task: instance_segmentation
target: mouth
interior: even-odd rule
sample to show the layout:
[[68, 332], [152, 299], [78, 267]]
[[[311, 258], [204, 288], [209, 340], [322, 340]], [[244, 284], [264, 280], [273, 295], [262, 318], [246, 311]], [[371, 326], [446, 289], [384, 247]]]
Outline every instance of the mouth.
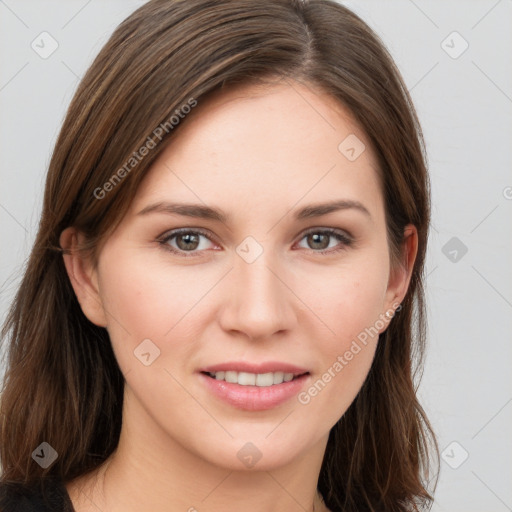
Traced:
[[199, 373], [202, 382], [213, 397], [217, 398], [235, 408], [250, 411], [261, 411], [277, 407], [297, 395], [310, 379], [311, 375], [307, 369], [284, 363], [266, 363], [257, 365], [242, 362], [221, 364], [201, 369]]

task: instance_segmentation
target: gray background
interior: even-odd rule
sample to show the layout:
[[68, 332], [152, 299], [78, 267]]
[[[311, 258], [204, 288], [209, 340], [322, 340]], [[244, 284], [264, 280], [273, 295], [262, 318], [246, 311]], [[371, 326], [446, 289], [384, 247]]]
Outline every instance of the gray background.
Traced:
[[[429, 345], [426, 368], [419, 392], [438, 435], [443, 458], [434, 511], [467, 512], [493, 512], [512, 511], [512, 387], [511, 382], [512, 234], [512, 65], [512, 0], [473, 1], [368, 0], [345, 2], [379, 33], [396, 60], [415, 101], [427, 142], [433, 195], [433, 220], [427, 266], [427, 292], [429, 323]], [[37, 229], [45, 174], [57, 133], [79, 79], [116, 25], [144, 1], [84, 0], [76, 1], [0, 0], [0, 150], [1, 166], [0, 211], [1, 240], [0, 273], [2, 319], [14, 292]], [[53, 54], [44, 59], [31, 48], [32, 43], [51, 50], [51, 40], [39, 34], [46, 30], [59, 45]]]

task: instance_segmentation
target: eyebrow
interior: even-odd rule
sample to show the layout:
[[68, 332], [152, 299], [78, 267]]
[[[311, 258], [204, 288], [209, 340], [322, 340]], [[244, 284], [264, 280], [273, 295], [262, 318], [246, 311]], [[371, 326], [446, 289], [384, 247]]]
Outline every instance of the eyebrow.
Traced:
[[[165, 202], [159, 202], [149, 205], [139, 211], [137, 215], [146, 215], [150, 213], [156, 213], [175, 214], [189, 217], [213, 220], [225, 223], [229, 222], [230, 216], [220, 209], [198, 204], [173, 203]], [[372, 219], [370, 212], [363, 204], [358, 201], [345, 199], [341, 199], [323, 203], [311, 204], [295, 212], [294, 217], [295, 220], [302, 220], [322, 216], [336, 211], [352, 209], [364, 213], [371, 221]]]

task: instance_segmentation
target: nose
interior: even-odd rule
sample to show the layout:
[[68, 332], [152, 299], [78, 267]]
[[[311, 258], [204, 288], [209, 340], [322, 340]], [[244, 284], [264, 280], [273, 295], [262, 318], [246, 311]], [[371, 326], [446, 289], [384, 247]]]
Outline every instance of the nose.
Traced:
[[227, 275], [229, 284], [226, 291], [227, 296], [220, 314], [220, 325], [226, 331], [242, 333], [252, 340], [261, 340], [271, 337], [280, 332], [292, 329], [297, 318], [295, 305], [298, 301], [287, 279], [289, 275], [270, 253], [270, 251], [264, 251], [256, 260], [251, 263], [236, 255], [233, 270]]

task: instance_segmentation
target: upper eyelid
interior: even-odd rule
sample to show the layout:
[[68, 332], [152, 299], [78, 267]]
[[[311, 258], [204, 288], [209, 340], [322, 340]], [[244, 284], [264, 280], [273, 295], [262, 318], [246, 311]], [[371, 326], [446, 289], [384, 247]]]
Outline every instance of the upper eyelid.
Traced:
[[176, 228], [165, 232], [160, 236], [156, 238], [160, 241], [165, 241], [174, 237], [182, 233], [188, 233], [190, 232], [199, 234], [211, 239], [216, 242], [216, 236], [208, 230], [201, 228], [194, 228], [185, 227], [181, 228]]

